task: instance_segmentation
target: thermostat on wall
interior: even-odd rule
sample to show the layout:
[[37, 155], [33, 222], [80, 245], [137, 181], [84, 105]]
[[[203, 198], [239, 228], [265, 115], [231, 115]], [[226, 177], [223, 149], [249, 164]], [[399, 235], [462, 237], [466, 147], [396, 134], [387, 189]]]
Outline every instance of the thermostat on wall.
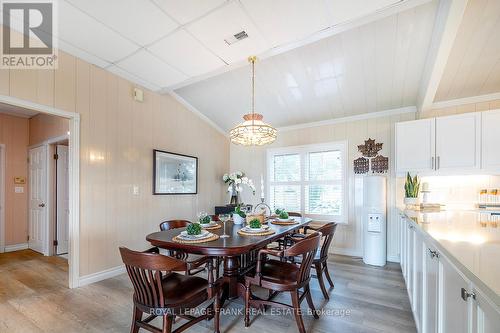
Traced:
[[138, 88], [134, 88], [133, 93], [134, 100], [139, 102], [143, 102], [144, 98], [144, 95], [143, 90], [142, 90]]

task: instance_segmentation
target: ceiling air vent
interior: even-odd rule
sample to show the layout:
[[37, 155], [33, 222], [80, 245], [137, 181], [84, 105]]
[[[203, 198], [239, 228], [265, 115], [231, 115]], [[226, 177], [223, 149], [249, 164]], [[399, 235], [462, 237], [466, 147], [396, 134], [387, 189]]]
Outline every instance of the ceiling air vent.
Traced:
[[244, 31], [241, 31], [224, 39], [227, 44], [230, 45], [231, 45], [246, 38], [248, 38], [248, 34]]

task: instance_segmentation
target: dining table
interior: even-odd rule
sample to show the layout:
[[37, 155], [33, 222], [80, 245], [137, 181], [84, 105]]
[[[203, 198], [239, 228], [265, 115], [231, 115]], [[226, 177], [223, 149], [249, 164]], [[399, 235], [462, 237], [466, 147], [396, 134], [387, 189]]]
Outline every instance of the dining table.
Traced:
[[305, 217], [292, 217], [296, 223], [288, 225], [276, 225], [272, 223], [272, 219], [268, 220], [269, 229], [275, 232], [269, 235], [241, 235], [237, 232], [245, 226], [240, 224], [235, 224], [231, 221], [227, 221], [225, 227], [209, 231], [220, 236], [224, 233], [230, 236], [226, 238], [219, 237], [218, 239], [201, 243], [179, 243], [173, 239], [187, 228], [181, 228], [156, 232], [147, 235], [146, 240], [154, 246], [165, 249], [179, 251], [189, 254], [197, 254], [223, 258], [223, 272], [224, 286], [222, 298], [223, 300], [236, 298], [242, 296], [245, 291], [241, 282], [244, 275], [254, 268], [257, 258], [259, 250], [266, 247], [269, 244], [287, 235], [295, 233], [299, 229], [309, 224], [313, 220]]

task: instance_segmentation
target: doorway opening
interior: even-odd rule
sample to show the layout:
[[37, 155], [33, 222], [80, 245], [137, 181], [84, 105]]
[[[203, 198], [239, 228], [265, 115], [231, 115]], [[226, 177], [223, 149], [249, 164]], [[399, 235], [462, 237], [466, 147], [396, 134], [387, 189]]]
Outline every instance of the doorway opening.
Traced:
[[[52, 264], [55, 271], [60, 276], [61, 269], [66, 272], [67, 279], [63, 284], [72, 288], [79, 286], [78, 266], [79, 232], [79, 115], [17, 99], [0, 95], [0, 254], [8, 259], [0, 262], [8, 263], [10, 257], [14, 261], [33, 260], [33, 263]], [[45, 267], [37, 274], [49, 272], [52, 268]]]

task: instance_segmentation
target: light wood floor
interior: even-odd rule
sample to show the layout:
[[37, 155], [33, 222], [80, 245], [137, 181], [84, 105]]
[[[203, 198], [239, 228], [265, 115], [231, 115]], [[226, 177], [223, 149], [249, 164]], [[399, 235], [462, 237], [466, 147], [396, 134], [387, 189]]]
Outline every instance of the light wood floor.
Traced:
[[[0, 254], [0, 333], [59, 332], [129, 332], [132, 311], [131, 300], [133, 290], [126, 275], [121, 276], [73, 290], [67, 289], [67, 264], [64, 259], [52, 257], [44, 257], [28, 250], [10, 253]], [[395, 264], [390, 264], [383, 268], [376, 268], [364, 265], [361, 260], [335, 255], [328, 266], [335, 283], [335, 289], [330, 291], [331, 298], [329, 302], [324, 301], [316, 279], [313, 279], [311, 287], [316, 307], [330, 310], [349, 311], [347, 315], [322, 316], [318, 320], [305, 316], [305, 322], [308, 332], [328, 333], [333, 332], [416, 332], [408, 298], [399, 266]], [[221, 319], [221, 332], [297, 333], [294, 319], [290, 316], [259, 315], [253, 318], [249, 329], [244, 328], [242, 316], [226, 314]], [[211, 332], [212, 321], [200, 323], [187, 332]], [[242, 301], [230, 302], [226, 309], [243, 309]], [[288, 295], [282, 295], [281, 301], [289, 302]], [[305, 300], [302, 308], [307, 307]]]

